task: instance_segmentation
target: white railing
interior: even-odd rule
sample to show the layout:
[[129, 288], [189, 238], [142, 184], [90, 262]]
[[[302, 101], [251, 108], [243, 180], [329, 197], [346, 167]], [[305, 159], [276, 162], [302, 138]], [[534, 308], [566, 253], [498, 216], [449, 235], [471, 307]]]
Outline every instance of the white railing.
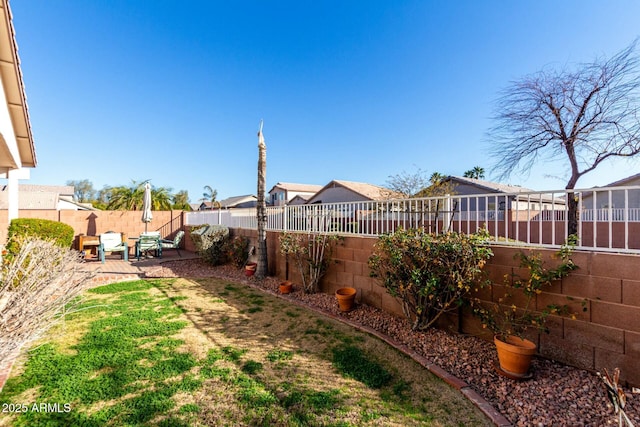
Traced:
[[[515, 245], [526, 244], [547, 247], [558, 247], [566, 241], [568, 226], [568, 197], [574, 197], [578, 205], [577, 225], [580, 249], [640, 253], [640, 186], [628, 186], [537, 192], [503, 193], [464, 195], [379, 201], [370, 201], [272, 207], [267, 207], [267, 230], [274, 231], [329, 232], [349, 235], [376, 236], [402, 228], [422, 227], [435, 233], [449, 230], [472, 233], [485, 226], [496, 243]], [[186, 225], [221, 224], [233, 228], [257, 229], [256, 208], [186, 213]]]

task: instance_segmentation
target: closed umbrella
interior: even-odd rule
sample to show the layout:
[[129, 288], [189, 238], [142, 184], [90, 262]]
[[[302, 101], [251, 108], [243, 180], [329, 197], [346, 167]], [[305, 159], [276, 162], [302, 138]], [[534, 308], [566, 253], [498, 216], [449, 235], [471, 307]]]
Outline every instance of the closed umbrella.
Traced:
[[147, 232], [147, 228], [148, 224], [153, 219], [151, 208], [151, 188], [148, 182], [145, 184], [145, 188], [143, 197], [142, 216], [142, 220], [145, 224], [145, 233]]

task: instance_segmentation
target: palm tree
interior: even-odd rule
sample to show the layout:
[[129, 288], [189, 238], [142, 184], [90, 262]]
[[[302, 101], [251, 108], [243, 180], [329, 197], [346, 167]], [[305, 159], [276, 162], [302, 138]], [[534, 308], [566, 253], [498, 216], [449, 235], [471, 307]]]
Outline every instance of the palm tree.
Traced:
[[485, 177], [485, 169], [479, 166], [475, 166], [474, 168], [465, 172], [463, 176], [467, 178], [478, 179], [484, 179]]
[[204, 188], [205, 192], [203, 194], [203, 199], [200, 200], [203, 201], [210, 201], [211, 203], [211, 210], [215, 207], [220, 207], [220, 203], [216, 201], [217, 195], [217, 190], [208, 185], [205, 185]]
[[152, 186], [151, 190], [152, 206], [152, 210], [171, 210], [173, 196], [171, 192], [172, 190], [171, 188], [161, 187], [154, 187]]
[[172, 209], [179, 209], [187, 211], [192, 211], [191, 207], [189, 203], [189, 198], [187, 190], [181, 190], [174, 195]]
[[431, 185], [437, 185], [441, 184], [446, 177], [442, 174], [438, 172], [433, 172], [430, 177], [429, 182], [430, 180]]
[[268, 270], [268, 262], [266, 236], [266, 229], [267, 219], [265, 194], [266, 184], [266, 145], [262, 131], [263, 123], [261, 120], [258, 136], [259, 160], [258, 158], [257, 197], [258, 201], [257, 208], [257, 218], [258, 238], [257, 251], [258, 263], [256, 271], [256, 276], [261, 279], [267, 276]]
[[[110, 188], [109, 200], [107, 206], [107, 210], [141, 210], [143, 205], [144, 185], [147, 181], [139, 182], [133, 181], [129, 187], [123, 186]], [[157, 188], [152, 186], [151, 192], [152, 198], [152, 210], [170, 210], [172, 197], [170, 188], [160, 187]]]

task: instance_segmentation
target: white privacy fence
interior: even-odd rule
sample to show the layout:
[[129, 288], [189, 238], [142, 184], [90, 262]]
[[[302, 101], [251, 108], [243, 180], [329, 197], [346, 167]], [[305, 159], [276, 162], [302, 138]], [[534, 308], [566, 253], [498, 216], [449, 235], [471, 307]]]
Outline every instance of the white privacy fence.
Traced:
[[[629, 186], [540, 192], [494, 193], [377, 201], [370, 201], [267, 207], [267, 231], [326, 232], [349, 235], [376, 236], [402, 228], [422, 227], [431, 232], [455, 231], [471, 233], [482, 227], [487, 229], [495, 242], [503, 244], [527, 244], [548, 247], [558, 247], [566, 241], [569, 222], [567, 198], [573, 197], [578, 207], [576, 216], [580, 248], [631, 253], [640, 253], [640, 186]], [[233, 228], [257, 229], [257, 213], [256, 208], [190, 212], [186, 216], [186, 225], [221, 224]]]

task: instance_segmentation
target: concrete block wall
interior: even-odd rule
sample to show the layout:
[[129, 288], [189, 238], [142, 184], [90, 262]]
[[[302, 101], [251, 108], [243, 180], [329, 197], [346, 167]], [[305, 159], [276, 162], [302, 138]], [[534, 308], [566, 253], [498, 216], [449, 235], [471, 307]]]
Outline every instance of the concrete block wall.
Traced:
[[[550, 334], [529, 334], [538, 345], [540, 355], [577, 367], [593, 371], [611, 370], [616, 367], [621, 368], [621, 379], [634, 386], [640, 386], [640, 256], [605, 253], [576, 251], [572, 259], [580, 267], [566, 278], [553, 284], [548, 290], [537, 297], [536, 306], [540, 309], [551, 303], [566, 304], [578, 315], [576, 320], [559, 317], [550, 317], [548, 323]], [[400, 303], [389, 295], [377, 281], [369, 277], [368, 258], [372, 251], [377, 238], [355, 237], [345, 237], [333, 254], [333, 260], [321, 284], [322, 292], [331, 293], [343, 286], [355, 287], [358, 291], [357, 300], [382, 309], [397, 316], [403, 315]], [[514, 258], [519, 249], [511, 247], [492, 246], [494, 255], [485, 268], [494, 285], [490, 288], [483, 289], [477, 294], [482, 300], [493, 301], [503, 295], [502, 290], [505, 275], [513, 272], [526, 273], [520, 269], [518, 260]], [[489, 340], [493, 339], [474, 316], [466, 311], [461, 318], [451, 314], [438, 326], [447, 329], [460, 330]], [[286, 268], [285, 258], [278, 252], [278, 233], [267, 233], [270, 273], [284, 280]], [[541, 252], [549, 267], [553, 266], [555, 250], [533, 250]], [[299, 274], [293, 266], [289, 264], [289, 279], [301, 284]], [[255, 231], [237, 230], [248, 237], [255, 238]], [[582, 312], [584, 300], [587, 310]]]
[[[74, 230], [76, 238], [74, 245], [77, 249], [77, 237], [82, 234], [87, 235], [96, 235], [109, 231], [121, 232], [132, 238], [139, 236], [145, 229], [145, 225], [141, 220], [141, 211], [78, 211], [64, 210], [60, 211], [48, 210], [19, 210], [19, 218], [38, 218], [62, 222], [71, 226]], [[149, 231], [160, 231], [163, 238], [170, 237], [177, 231], [183, 228], [183, 211], [153, 211], [153, 220], [146, 226]], [[5, 218], [5, 224], [0, 224], [0, 243], [6, 243], [8, 225]], [[130, 245], [130, 255], [134, 252], [132, 239]], [[7, 217], [0, 214], [1, 219]]]
[[[640, 384], [640, 256], [610, 253], [577, 251], [572, 258], [579, 268], [552, 286], [549, 290], [537, 296], [536, 305], [540, 310], [550, 303], [566, 304], [578, 315], [576, 320], [553, 316], [548, 323], [550, 333], [530, 336], [538, 345], [539, 353], [550, 358], [585, 369], [601, 371], [606, 368], [610, 371], [616, 367], [621, 369], [621, 378], [636, 386]], [[514, 256], [519, 249], [494, 246], [493, 251], [495, 255], [486, 267], [494, 284], [501, 284], [500, 278], [519, 268]], [[463, 329], [470, 334], [478, 334], [481, 327], [477, 321], [467, 314], [463, 320]], [[499, 287], [494, 285], [493, 295], [484, 296], [494, 300], [500, 296]], [[548, 260], [555, 251], [550, 250], [540, 250]], [[582, 311], [583, 301], [587, 311]]]

